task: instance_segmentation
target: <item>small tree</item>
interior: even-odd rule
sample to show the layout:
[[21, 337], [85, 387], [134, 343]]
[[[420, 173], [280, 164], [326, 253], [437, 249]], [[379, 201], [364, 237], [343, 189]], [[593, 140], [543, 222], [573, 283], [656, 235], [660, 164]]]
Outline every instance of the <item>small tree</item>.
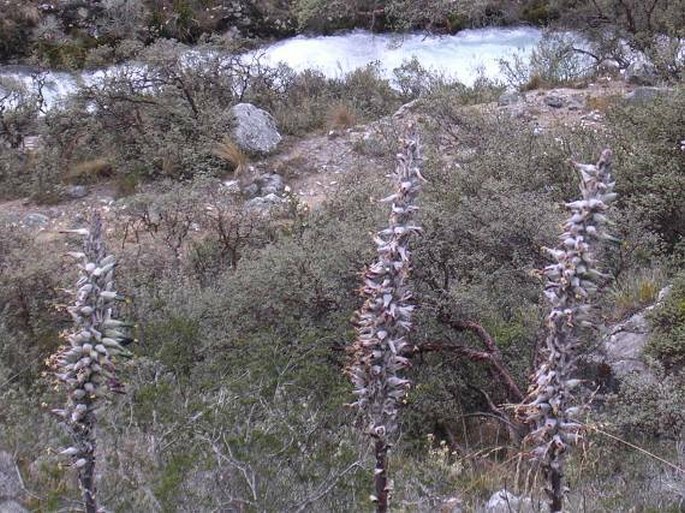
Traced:
[[80, 484], [86, 513], [97, 513], [95, 477], [96, 421], [95, 412], [99, 404], [99, 400], [107, 391], [122, 392], [123, 388], [117, 378], [111, 356], [127, 352], [122, 346], [128, 339], [122, 330], [127, 324], [114, 318], [112, 303], [122, 298], [115, 292], [113, 280], [116, 261], [114, 255], [107, 255], [102, 236], [102, 223], [99, 215], [94, 213], [90, 229], [69, 230], [65, 232], [85, 235], [84, 251], [68, 253], [78, 261], [80, 276], [73, 293], [76, 299], [68, 309], [75, 327], [66, 334], [67, 343], [51, 358], [49, 363], [57, 378], [67, 388], [67, 402], [65, 408], [53, 411], [62, 421], [74, 444], [60, 453], [71, 458], [73, 466], [78, 469]]
[[413, 223], [413, 215], [417, 208], [414, 204], [420, 189], [421, 176], [418, 165], [420, 160], [418, 143], [413, 137], [402, 140], [402, 150], [397, 157], [397, 164], [393, 177], [398, 183], [398, 191], [382, 201], [392, 203], [389, 225], [374, 237], [379, 258], [365, 271], [361, 293], [365, 300], [357, 315], [357, 338], [350, 348], [351, 360], [347, 370], [354, 386], [354, 393], [359, 399], [352, 405], [358, 408], [364, 417], [365, 431], [373, 440], [376, 463], [374, 473], [375, 493], [372, 497], [378, 513], [387, 512], [392, 486], [388, 479], [388, 454], [397, 426], [398, 404], [409, 386], [409, 381], [400, 376], [401, 371], [410, 366], [406, 355], [410, 347], [406, 337], [411, 327], [411, 315], [414, 307], [411, 303], [411, 293], [406, 284], [410, 269], [409, 237], [420, 232], [420, 228]]
[[575, 369], [581, 329], [593, 327], [592, 312], [592, 299], [598, 288], [598, 283], [607, 277], [599, 272], [593, 246], [603, 239], [612, 239], [605, 231], [606, 218], [604, 213], [616, 195], [610, 172], [612, 152], [605, 148], [596, 166], [573, 163], [580, 174], [582, 199], [566, 204], [572, 215], [566, 222], [557, 249], [546, 249], [556, 262], [542, 271], [546, 279], [545, 294], [552, 308], [547, 318], [547, 334], [544, 361], [533, 376], [526, 403], [519, 408], [519, 416], [532, 427], [526, 441], [536, 445], [531, 454], [541, 465], [548, 486], [545, 490], [550, 499], [550, 512], [555, 513], [562, 511], [564, 493], [563, 478], [565, 457], [571, 445], [581, 438], [581, 424], [574, 420], [581, 409], [572, 405], [572, 391], [581, 381], [571, 377]]

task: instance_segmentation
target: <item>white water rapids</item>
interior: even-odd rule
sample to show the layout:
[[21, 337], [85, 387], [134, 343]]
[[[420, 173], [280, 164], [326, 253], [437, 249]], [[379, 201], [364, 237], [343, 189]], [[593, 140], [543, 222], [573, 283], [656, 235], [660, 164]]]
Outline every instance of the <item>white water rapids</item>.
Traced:
[[[394, 69], [415, 57], [424, 68], [469, 85], [481, 74], [490, 78], [498, 78], [500, 74], [500, 60], [513, 57], [514, 52], [526, 57], [543, 35], [538, 29], [520, 27], [516, 28], [492, 28], [473, 30], [465, 30], [454, 35], [442, 36], [419, 34], [375, 34], [359, 30], [339, 35], [310, 37], [299, 36], [278, 42], [260, 49], [261, 63], [274, 66], [282, 62], [297, 71], [316, 68], [330, 78], [339, 78], [356, 69], [377, 61], [385, 77], [392, 79]], [[121, 67], [117, 66], [108, 69], [73, 73], [42, 70], [25, 67], [0, 65], [0, 94], [11, 89], [12, 83], [25, 85], [30, 91], [36, 88], [33, 76], [41, 72], [46, 109], [62, 103], [82, 85], [95, 85], [111, 71]], [[122, 65], [134, 70], [142, 65], [136, 63]], [[252, 52], [243, 56], [247, 60], [253, 58], [256, 52]]]

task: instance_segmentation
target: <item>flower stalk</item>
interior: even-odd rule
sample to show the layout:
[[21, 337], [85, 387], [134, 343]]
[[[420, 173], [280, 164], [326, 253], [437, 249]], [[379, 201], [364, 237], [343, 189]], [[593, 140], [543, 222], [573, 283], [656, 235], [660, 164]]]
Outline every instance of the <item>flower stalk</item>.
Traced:
[[376, 462], [374, 472], [375, 493], [371, 497], [378, 513], [384, 513], [388, 510], [392, 486], [388, 476], [388, 455], [397, 427], [397, 415], [399, 405], [411, 383], [400, 374], [411, 365], [407, 357], [411, 349], [407, 336], [411, 328], [411, 318], [414, 307], [407, 281], [410, 271], [410, 256], [409, 241], [411, 236], [420, 233], [421, 229], [413, 221], [414, 214], [418, 208], [415, 203], [423, 179], [419, 170], [420, 157], [419, 146], [415, 138], [407, 137], [401, 141], [402, 149], [397, 156], [397, 165], [392, 176], [398, 185], [396, 192], [382, 201], [392, 204], [388, 227], [378, 232], [374, 238], [377, 250], [377, 259], [364, 273], [361, 294], [364, 299], [363, 305], [356, 315], [356, 340], [350, 347], [350, 361], [347, 370], [353, 384], [356, 400], [352, 405], [362, 413], [365, 425], [365, 432], [373, 441]]
[[582, 409], [573, 405], [573, 389], [580, 384], [580, 380], [572, 378], [576, 365], [581, 330], [595, 327], [592, 316], [593, 300], [599, 284], [609, 278], [598, 270], [598, 263], [594, 254], [597, 245], [603, 240], [614, 240], [605, 230], [607, 220], [605, 214], [609, 204], [615, 199], [614, 184], [611, 175], [611, 150], [605, 149], [596, 165], [573, 163], [580, 176], [581, 199], [565, 204], [571, 213], [564, 225], [564, 230], [556, 249], [545, 248], [555, 262], [544, 269], [543, 274], [546, 279], [544, 294], [551, 308], [546, 321], [547, 335], [544, 351], [545, 359], [533, 376], [525, 403], [518, 408], [518, 416], [532, 429], [525, 440], [534, 446], [532, 457], [540, 463], [547, 485], [545, 490], [550, 500], [550, 512], [555, 513], [562, 511], [565, 489], [563, 481], [565, 459], [570, 447], [582, 438], [582, 427], [577, 418]]
[[60, 419], [72, 439], [72, 446], [62, 450], [61, 454], [70, 458], [72, 466], [77, 469], [86, 513], [97, 513], [95, 477], [96, 423], [95, 413], [102, 397], [109, 391], [123, 393], [123, 387], [117, 378], [112, 356], [128, 353], [123, 345], [131, 340], [122, 332], [129, 326], [114, 317], [114, 303], [122, 299], [114, 289], [115, 256], [107, 254], [102, 235], [102, 223], [97, 212], [93, 217], [90, 229], [66, 230], [65, 233], [73, 233], [85, 236], [83, 252], [70, 252], [69, 256], [76, 260], [80, 276], [72, 293], [74, 297], [73, 303], [67, 309], [73, 321], [73, 328], [65, 334], [67, 343], [47, 362], [67, 392], [67, 401], [64, 409], [52, 410]]

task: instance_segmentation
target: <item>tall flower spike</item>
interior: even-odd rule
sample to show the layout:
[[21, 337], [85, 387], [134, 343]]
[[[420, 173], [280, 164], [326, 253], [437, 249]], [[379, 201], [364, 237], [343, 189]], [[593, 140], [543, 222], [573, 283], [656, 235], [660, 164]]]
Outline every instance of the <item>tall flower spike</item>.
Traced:
[[357, 339], [350, 347], [350, 361], [347, 370], [352, 382], [357, 400], [351, 405], [358, 408], [364, 417], [365, 431], [374, 441], [376, 462], [374, 473], [375, 493], [372, 497], [378, 513], [387, 512], [392, 484], [388, 479], [387, 459], [393, 436], [397, 430], [398, 405], [405, 395], [410, 381], [401, 377], [401, 372], [410, 365], [406, 355], [410, 348], [407, 336], [411, 327], [411, 317], [414, 307], [411, 302], [411, 293], [406, 283], [410, 270], [409, 238], [421, 230], [413, 221], [414, 212], [419, 208], [414, 205], [423, 179], [419, 171], [420, 156], [418, 143], [413, 136], [401, 140], [402, 150], [397, 156], [397, 166], [392, 176], [397, 184], [397, 191], [382, 201], [392, 203], [388, 227], [378, 232], [374, 238], [377, 248], [377, 259], [364, 273], [361, 295], [366, 299], [356, 316]]
[[73, 329], [66, 333], [67, 342], [48, 362], [67, 391], [67, 404], [63, 410], [53, 410], [61, 419], [72, 439], [73, 445], [60, 452], [71, 459], [73, 465], [78, 471], [86, 513], [97, 513], [94, 476], [96, 439], [94, 431], [96, 422], [95, 411], [101, 398], [107, 391], [122, 392], [123, 388], [117, 378], [111, 356], [127, 353], [122, 344], [129, 340], [121, 330], [127, 324], [113, 318], [113, 303], [121, 299], [114, 289], [113, 277], [116, 261], [114, 255], [108, 255], [102, 237], [102, 223], [100, 217], [97, 213], [93, 215], [90, 229], [71, 230], [67, 232], [85, 236], [84, 252], [70, 252], [70, 256], [76, 259], [80, 276], [73, 291], [74, 301], [68, 309], [74, 324]]
[[571, 378], [576, 366], [580, 330], [594, 325], [591, 315], [593, 297], [598, 288], [598, 281], [607, 278], [598, 269], [593, 251], [599, 241], [613, 238], [605, 232], [606, 217], [604, 213], [616, 196], [611, 175], [611, 150], [605, 149], [596, 165], [572, 163], [579, 173], [582, 199], [565, 204], [572, 214], [566, 222], [557, 249], [545, 248], [555, 262], [544, 269], [545, 282], [545, 295], [551, 307], [547, 320], [547, 334], [545, 350], [545, 360], [533, 375], [526, 402], [517, 410], [518, 416], [532, 428], [526, 441], [535, 446], [531, 454], [540, 464], [547, 482], [546, 492], [550, 500], [550, 512], [562, 512], [564, 494], [563, 477], [565, 458], [571, 446], [581, 438], [581, 426], [575, 419], [580, 409], [572, 405], [573, 390], [581, 381]]

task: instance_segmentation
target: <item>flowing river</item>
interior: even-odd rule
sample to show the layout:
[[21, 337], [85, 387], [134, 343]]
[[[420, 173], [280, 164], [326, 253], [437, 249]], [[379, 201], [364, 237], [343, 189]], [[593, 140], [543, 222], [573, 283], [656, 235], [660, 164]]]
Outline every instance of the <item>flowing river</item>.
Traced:
[[[539, 29], [520, 27], [516, 28], [491, 28], [462, 31], [454, 35], [442, 36], [419, 34], [375, 34], [360, 30], [332, 36], [298, 36], [275, 43], [258, 50], [262, 63], [275, 66], [282, 62], [297, 71], [316, 68], [330, 78], [336, 78], [373, 62], [378, 62], [385, 76], [392, 80], [394, 69], [414, 58], [425, 68], [470, 85], [480, 74], [492, 78], [500, 77], [500, 60], [510, 58], [517, 53], [525, 58], [543, 35]], [[15, 84], [22, 84], [30, 90], [36, 87], [33, 77], [42, 71], [43, 93], [46, 108], [52, 108], [73, 94], [81, 85], [94, 85], [116, 67], [102, 70], [71, 73], [37, 69], [21, 66], [0, 66], [0, 93], [5, 92]], [[243, 56], [247, 60], [252, 59], [256, 52], [252, 52]], [[122, 66], [139, 67], [135, 62]]]

